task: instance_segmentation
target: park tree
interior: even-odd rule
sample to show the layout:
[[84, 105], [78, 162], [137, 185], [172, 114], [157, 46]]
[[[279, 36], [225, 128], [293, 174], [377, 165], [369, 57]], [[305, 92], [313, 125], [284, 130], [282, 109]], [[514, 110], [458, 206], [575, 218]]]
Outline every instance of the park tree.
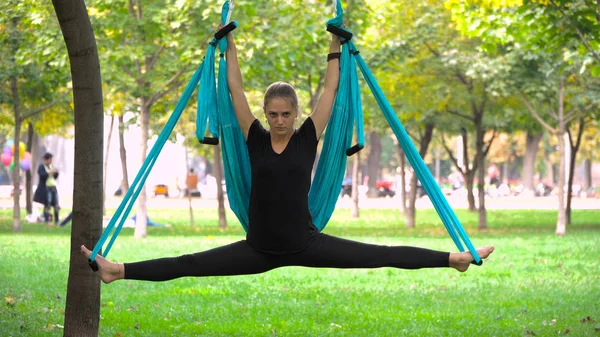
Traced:
[[592, 164], [594, 159], [600, 158], [600, 148], [596, 145], [600, 143], [600, 118], [591, 121], [582, 136], [583, 140], [581, 147], [581, 153], [583, 164], [583, 170], [582, 185], [583, 191], [582, 195], [589, 196], [590, 194], [594, 195], [594, 188], [592, 182]]
[[[114, 0], [94, 3], [90, 8], [94, 24], [99, 34], [99, 46], [102, 52], [102, 62], [106, 64], [105, 79], [110, 92], [126, 92], [131, 99], [130, 105], [131, 111], [136, 113], [141, 130], [141, 163], [146, 160], [151, 127], [150, 122], [171, 111], [172, 105], [162, 104], [165, 100], [165, 96], [181, 87], [191, 75], [192, 68], [200, 63], [201, 49], [207, 41], [199, 39], [198, 36], [210, 37], [210, 32], [215, 29], [213, 16], [206, 16], [204, 12], [209, 4], [202, 2], [175, 2], [163, 1], [146, 3], [136, 0]], [[146, 191], [144, 186], [138, 198], [138, 206], [134, 236], [144, 238], [147, 234]], [[215, 7], [219, 7], [216, 3], [211, 5]]]
[[[65, 102], [67, 75], [64, 70], [65, 58], [60, 52], [60, 45], [56, 43], [58, 34], [57, 29], [46, 29], [50, 26], [51, 12], [49, 5], [32, 1], [6, 1], [0, 4], [0, 9], [4, 14], [0, 19], [0, 31], [5, 31], [0, 36], [0, 46], [3, 55], [8, 55], [0, 60], [0, 108], [12, 111], [11, 116], [7, 118], [7, 123], [13, 125], [12, 135], [15, 144], [12, 159], [14, 168], [12, 173], [13, 189], [13, 231], [18, 233], [21, 229], [20, 221], [21, 219], [20, 193], [21, 187], [21, 154], [18, 148], [22, 141], [22, 126], [35, 119], [41, 119], [40, 114], [53, 108], [59, 103]], [[68, 115], [62, 110], [54, 110], [50, 117], [46, 121], [62, 120], [61, 115]], [[26, 186], [32, 185], [29, 178]], [[29, 209], [32, 203], [28, 197]]]
[[445, 2], [453, 14], [458, 30], [466, 36], [479, 36], [484, 42], [483, 46], [489, 53], [501, 49], [506, 50], [509, 55], [505, 60], [515, 68], [510, 72], [511, 88], [519, 94], [524, 105], [545, 129], [557, 136], [560, 159], [558, 189], [559, 208], [556, 231], [557, 235], [564, 235], [566, 231], [565, 176], [567, 170], [565, 160], [565, 135], [569, 122], [590, 113], [592, 109], [578, 103], [578, 87], [573, 85], [576, 77], [597, 76], [600, 72], [600, 66], [594, 48], [587, 47], [597, 43], [597, 29], [600, 25], [597, 19], [598, 8], [585, 1], [515, 1], [503, 2], [482, 0], [471, 3], [455, 0]]
[[80, 252], [80, 246], [93, 247], [100, 236], [102, 229], [103, 192], [102, 187], [103, 118], [104, 114], [103, 108], [102, 85], [98, 52], [94, 34], [84, 2], [79, 0], [53, 0], [53, 4], [69, 55], [74, 103], [75, 137], [74, 187], [73, 196], [73, 223], [71, 233], [70, 257], [65, 316], [65, 336], [98, 336], [100, 301], [100, 278], [91, 270]]
[[[476, 210], [473, 190], [475, 177], [479, 167], [483, 168], [488, 149], [494, 138], [494, 132], [486, 132], [496, 127], [497, 119], [489, 117], [498, 112], [500, 104], [493, 89], [497, 72], [506, 70], [493, 67], [498, 63], [499, 56], [488, 56], [480, 50], [481, 40], [466, 38], [449, 28], [453, 27], [449, 14], [443, 6], [436, 2], [430, 1], [425, 3], [417, 2], [386, 4], [395, 8], [386, 12], [388, 17], [380, 22], [384, 25], [389, 25], [391, 29], [403, 32], [400, 36], [391, 33], [387, 45], [389, 50], [396, 50], [385, 55], [397, 61], [405, 57], [404, 63], [399, 63], [395, 72], [412, 65], [412, 79], [412, 83], [407, 83], [406, 87], [411, 93], [404, 96], [404, 105], [410, 105], [433, 114], [441, 127], [439, 131], [441, 136], [460, 134], [463, 142], [463, 149], [474, 148], [475, 156], [469, 156], [469, 151], [462, 151], [464, 157], [456, 158], [453, 148], [445, 143], [445, 148], [466, 182], [468, 194], [469, 210]], [[486, 228], [485, 200], [480, 197], [480, 228]], [[483, 179], [480, 178], [479, 195], [484, 196]], [[420, 97], [420, 101], [410, 102]]]

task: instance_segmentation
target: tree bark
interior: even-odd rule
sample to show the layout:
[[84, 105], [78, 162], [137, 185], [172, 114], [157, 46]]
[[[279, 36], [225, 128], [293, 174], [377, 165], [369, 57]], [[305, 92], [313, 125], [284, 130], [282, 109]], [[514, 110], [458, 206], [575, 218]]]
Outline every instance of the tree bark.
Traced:
[[186, 175], [185, 186], [184, 190], [187, 195], [188, 202], [189, 218], [189, 224], [191, 228], [195, 225], [193, 208], [192, 203], [192, 192], [189, 188], [188, 184], [188, 180], [187, 176], [190, 172], [189, 160], [188, 149], [186, 146], [184, 149], [185, 153], [186, 171]]
[[556, 235], [562, 236], [566, 234], [566, 220], [565, 193], [564, 187], [565, 187], [566, 164], [565, 153], [566, 141], [565, 143], [566, 124], [564, 118], [564, 101], [563, 97], [564, 93], [564, 80], [561, 76], [560, 81], [558, 95], [558, 128], [559, 150], [560, 163], [559, 166], [558, 189], [558, 199], [559, 203], [558, 208], [558, 213], [556, 229]]
[[73, 223], [71, 231], [70, 261], [65, 313], [64, 336], [98, 336], [100, 305], [100, 279], [90, 268], [80, 252], [80, 246], [93, 247], [101, 234], [102, 228], [102, 191], [103, 111], [102, 86], [97, 46], [84, 1], [79, 0], [52, 0], [53, 4], [68, 51], [71, 69], [74, 99], [75, 139], [73, 209]]
[[[484, 149], [485, 145], [484, 137], [485, 133], [482, 124], [482, 120], [479, 118], [475, 118], [476, 132], [476, 152], [475, 161], [477, 162], [478, 184], [478, 210], [479, 216], [478, 229], [487, 229], [487, 217], [485, 205], [485, 176], [486, 172], [485, 167], [485, 160], [486, 154]], [[483, 112], [479, 112], [477, 116], [483, 117]]]
[[113, 131], [115, 116], [113, 113], [111, 116], [111, 120], [110, 127], [107, 139], [106, 149], [105, 152], [104, 165], [103, 172], [104, 170], [103, 187], [103, 215], [106, 215], [106, 198], [107, 170], [109, 157], [109, 153], [112, 135]]
[[571, 146], [568, 177], [567, 187], [565, 216], [566, 218], [566, 225], [571, 224], [571, 216], [572, 196], [574, 175], [576, 164], [576, 160], [577, 154], [580, 148], [582, 137], [585, 127], [586, 122], [584, 118], [581, 118], [577, 132], [576, 139], [574, 145], [573, 143], [570, 132], [568, 132], [570, 141], [570, 148]]
[[35, 136], [33, 125], [31, 122], [28, 122], [28, 132], [26, 144], [26, 151], [30, 153], [30, 169], [25, 171], [25, 182], [26, 204], [26, 211], [28, 215], [33, 214], [33, 206], [32, 201], [33, 195], [32, 180], [32, 176], [31, 172], [36, 167], [34, 164], [34, 158], [31, 154], [32, 154], [33, 144]]
[[470, 167], [469, 163], [468, 150], [468, 138], [466, 129], [462, 128], [461, 130], [463, 151], [463, 162], [464, 168], [457, 167], [462, 174], [464, 179], [467, 192], [468, 210], [472, 212], [476, 210], [475, 202], [475, 198], [473, 190], [474, 184], [474, 178], [475, 174], [474, 170]]
[[224, 200], [224, 194], [222, 182], [223, 178], [223, 170], [221, 160], [221, 151], [218, 145], [214, 147], [214, 167], [215, 177], [217, 184], [218, 213], [219, 217], [219, 227], [223, 228], [227, 227], [227, 223], [226, 216]]
[[523, 170], [523, 187], [530, 192], [532, 196], [535, 188], [534, 184], [535, 166], [535, 162], [537, 157], [537, 153], [539, 148], [539, 143], [542, 138], [543, 134], [541, 132], [533, 133], [528, 131], [526, 138], [526, 150], [524, 159]]
[[585, 190], [587, 191], [591, 188], [592, 184], [592, 160], [588, 158], [584, 160], [584, 172], [583, 185]]
[[125, 128], [123, 114], [118, 115], [119, 131], [119, 149], [120, 157], [122, 172], [122, 176], [121, 187], [122, 195], [124, 195], [128, 192], [129, 186], [126, 149], [124, 142], [124, 130]]
[[369, 155], [367, 159], [368, 185], [368, 197], [377, 197], [378, 191], [376, 187], [376, 183], [379, 176], [380, 165], [381, 157], [381, 143], [379, 135], [375, 131], [371, 131], [370, 136], [370, 151]]
[[351, 216], [353, 218], [360, 218], [359, 204], [358, 185], [359, 178], [360, 158], [361, 152], [359, 151], [355, 156], [353, 163], [352, 176], [352, 190], [351, 195], [352, 199]]
[[[146, 184], [144, 184], [138, 197], [137, 204], [138, 205], [137, 209], [134, 234], [134, 238], [145, 238], [147, 235], [147, 201]], [[147, 106], [148, 97], [142, 97], [141, 102], [140, 122], [141, 130], [141, 166], [145, 161], [147, 156], [149, 133], [149, 109]]]
[[406, 157], [402, 148], [399, 144], [398, 146], [398, 154], [400, 158], [400, 186], [397, 186], [397, 192], [395, 193], [400, 193], [400, 198], [401, 210], [402, 214], [406, 214], [406, 174], [405, 170], [406, 166]]
[[[406, 210], [406, 227], [410, 228], [414, 228], [416, 224], [416, 206], [417, 186], [418, 178], [414, 169], [411, 178], [411, 186], [409, 194], [408, 204]], [[424, 158], [427, 152], [430, 143], [432, 139], [433, 135], [434, 124], [430, 123], [425, 125], [425, 129], [422, 137], [420, 142], [419, 153], [422, 158]]]
[[486, 195], [484, 186], [485, 182], [485, 174], [486, 172], [484, 168], [485, 166], [485, 158], [482, 156], [480, 156], [479, 161], [479, 167], [477, 172], [478, 176], [478, 214], [479, 216], [478, 229], [482, 230], [487, 229], [487, 217], [485, 203], [485, 197]]
[[[15, 122], [14, 131], [13, 159], [14, 167], [12, 174], [13, 184], [13, 221], [12, 230], [16, 233], [21, 231], [20, 214], [20, 170], [20, 154], [19, 147], [20, 143], [21, 121], [21, 112], [20, 99], [18, 89], [18, 84], [17, 73], [13, 71], [10, 76], [10, 84], [13, 107], [14, 117]], [[16, 55], [19, 47], [18, 26], [20, 18], [14, 17], [11, 21], [10, 33], [11, 37], [11, 63], [16, 65]]]

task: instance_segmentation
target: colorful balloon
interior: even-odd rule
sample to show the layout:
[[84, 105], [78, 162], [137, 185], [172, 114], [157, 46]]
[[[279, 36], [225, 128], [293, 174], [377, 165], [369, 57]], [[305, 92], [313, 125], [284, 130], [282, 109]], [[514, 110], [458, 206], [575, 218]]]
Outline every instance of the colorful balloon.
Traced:
[[20, 142], [19, 147], [20, 153], [20, 157], [24, 157], [23, 156], [26, 151], [26, 147], [27, 148], [25, 143], [24, 142]]
[[31, 159], [31, 153], [26, 151], [25, 153], [24, 151], [24, 153], [22, 157], [24, 158], [22, 159], [28, 158], [26, 159]]
[[3, 152], [4, 153], [8, 153], [6, 154], [12, 155], [12, 147], [7, 145], [7, 146], [4, 147]]
[[24, 158], [21, 162], [21, 168], [26, 171], [30, 169], [31, 167], [31, 160], [28, 158]]
[[0, 159], [3, 165], [7, 166], [11, 164], [12, 160], [12, 155], [9, 153], [2, 153], [2, 155], [0, 155]]
[[6, 142], [6, 146], [11, 147], [14, 145], [14, 141], [13, 140], [9, 140]]

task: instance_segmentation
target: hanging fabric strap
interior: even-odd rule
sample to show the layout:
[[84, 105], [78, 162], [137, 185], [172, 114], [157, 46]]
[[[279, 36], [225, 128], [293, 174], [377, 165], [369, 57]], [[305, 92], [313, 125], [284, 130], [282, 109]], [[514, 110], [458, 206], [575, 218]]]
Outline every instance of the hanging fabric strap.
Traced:
[[103, 252], [103, 256], [107, 256], [122, 228], [132, 208], [144, 185], [146, 180], [152, 169], [158, 156], [173, 130], [182, 113], [198, 83], [202, 74], [202, 65], [196, 71], [192, 78], [187, 85], [174, 110], [142, 165], [129, 189], [125, 195], [94, 248], [90, 257], [89, 262], [93, 270], [97, 270], [95, 259], [97, 255], [102, 249], [109, 236], [112, 237]]
[[[355, 61], [353, 55], [355, 48], [345, 42], [349, 41], [341, 37], [342, 47], [340, 61], [340, 77], [336, 96], [329, 121], [323, 139], [323, 145], [309, 194], [309, 208], [315, 225], [319, 230], [323, 230], [330, 218], [335, 208], [336, 203], [339, 198], [341, 187], [346, 171], [347, 157], [356, 153], [364, 147], [364, 134], [362, 104]], [[342, 29], [343, 21], [341, 6], [336, 6], [336, 17], [327, 22], [328, 27], [333, 26]], [[352, 147], [353, 129], [354, 124], [356, 124], [357, 136], [357, 144]]]
[[[352, 50], [344, 45], [342, 49], [340, 82], [338, 92], [324, 139], [323, 147], [309, 195], [309, 208], [313, 218], [314, 225], [320, 230], [324, 228], [334, 211], [346, 169], [346, 151], [350, 156], [364, 146], [364, 134], [362, 122], [362, 106], [360, 99], [358, 84], [358, 75], [355, 63], [351, 56]], [[210, 127], [211, 134], [216, 138], [220, 133], [220, 144], [222, 149], [226, 184], [229, 203], [231, 208], [246, 231], [248, 227], [248, 218], [251, 182], [251, 169], [249, 156], [244, 136], [237, 122], [227, 83], [226, 60], [222, 56], [219, 61], [219, 71], [216, 94], [215, 96], [214, 56], [216, 44], [212, 44], [207, 53], [200, 86], [197, 120], [197, 138], [203, 143], [207, 120], [218, 122], [217, 132]], [[223, 5], [222, 16], [222, 25], [226, 24], [231, 14], [231, 4], [227, 2]], [[353, 123], [357, 122], [358, 144], [351, 148]], [[227, 45], [226, 39], [219, 41], [220, 56], [225, 53]], [[218, 107], [216, 117], [211, 116], [211, 112], [215, 111], [214, 107]]]
[[394, 112], [390, 104], [369, 68], [351, 40], [351, 33], [343, 28], [341, 24], [343, 14], [340, 0], [336, 0], [336, 11], [337, 17], [328, 22], [328, 30], [336, 32], [342, 38], [346, 37], [345, 45], [352, 51], [351, 58], [356, 61], [360, 70], [385, 117], [397, 138], [417, 176], [423, 186], [449, 234], [457, 247], [461, 251], [465, 250], [461, 240], [464, 242], [474, 259], [476, 264], [481, 265], [482, 261], [462, 226], [427, 166], [424, 162], [414, 144], [403, 126]]
[[[230, 207], [246, 231], [248, 227], [249, 200], [251, 183], [250, 161], [244, 135], [237, 121], [235, 114], [227, 80], [227, 64], [224, 56], [227, 48], [226, 34], [238, 25], [235, 21], [229, 22], [234, 4], [230, 1], [226, 1], [223, 5], [221, 15], [221, 25], [228, 29], [223, 30], [224, 36], [217, 36], [210, 44], [207, 53], [204, 70], [210, 74], [202, 77], [200, 84], [197, 120], [197, 139], [203, 143], [207, 117], [210, 122], [210, 132], [215, 138], [220, 136], [227, 194]], [[214, 55], [218, 44], [220, 54], [219, 61], [218, 86], [215, 80]]]
[[[202, 79], [205, 87], [198, 91], [202, 93], [202, 103], [199, 96], [199, 108], [206, 114], [212, 107], [210, 130], [213, 137], [205, 137], [199, 130], [206, 130], [206, 117], [204, 123], [197, 121], [197, 137], [206, 144], [217, 144], [219, 132], [217, 117], [217, 111], [214, 111], [214, 104], [211, 108], [211, 101], [203, 96], [205, 94], [216, 101], [216, 95], [214, 95], [214, 85], [210, 87], [211, 69], [214, 84], [214, 58], [204, 59], [188, 83], [173, 112], [169, 118], [164, 128], [159, 135], [157, 140], [152, 147], [129, 189], [101, 235], [93, 250], [89, 260], [90, 265], [95, 272], [98, 268], [95, 259], [103, 248], [110, 235], [110, 240], [104, 249], [103, 254], [106, 258], [109, 253], [126, 220], [150, 173], [161, 151], [172, 132], [194, 91]], [[238, 26], [235, 22], [219, 30], [209, 45], [209, 55], [214, 55], [215, 46], [226, 34]]]

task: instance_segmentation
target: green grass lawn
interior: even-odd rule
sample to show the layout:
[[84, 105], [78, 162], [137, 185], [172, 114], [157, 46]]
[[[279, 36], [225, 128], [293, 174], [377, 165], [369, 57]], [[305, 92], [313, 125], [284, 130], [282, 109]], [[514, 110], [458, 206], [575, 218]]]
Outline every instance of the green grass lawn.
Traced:
[[[188, 278], [159, 283], [124, 281], [102, 286], [100, 336], [549, 336], [560, 335], [600, 337], [600, 211], [575, 211], [565, 238], [553, 235], [556, 213], [549, 211], [488, 211], [489, 229], [483, 233], [476, 230], [477, 215], [458, 210], [458, 215], [475, 245], [496, 245], [496, 252], [480, 267], [473, 267], [463, 274], [447, 269], [405, 271], [388, 268], [369, 270], [312, 269], [297, 267], [280, 268], [261, 275], [226, 277]], [[10, 233], [11, 213], [5, 210], [0, 212], [0, 291], [4, 301], [0, 305], [0, 336], [62, 336], [62, 330], [68, 269], [70, 228], [46, 228], [40, 224], [23, 224], [23, 234]], [[152, 210], [149, 215], [154, 222], [169, 223], [170, 227], [150, 228], [148, 239], [133, 240], [130, 229], [124, 229], [109, 257], [120, 262], [176, 255], [204, 250], [241, 239], [244, 233], [229, 212], [230, 228], [222, 230], [215, 228], [217, 214], [212, 210], [196, 210], [197, 226], [187, 226], [187, 210]], [[359, 220], [349, 218], [349, 210], [337, 210], [325, 232], [367, 242], [400, 245], [413, 245], [444, 250], [456, 250], [434, 210], [419, 211], [417, 229], [406, 229], [396, 210], [363, 210]]]

